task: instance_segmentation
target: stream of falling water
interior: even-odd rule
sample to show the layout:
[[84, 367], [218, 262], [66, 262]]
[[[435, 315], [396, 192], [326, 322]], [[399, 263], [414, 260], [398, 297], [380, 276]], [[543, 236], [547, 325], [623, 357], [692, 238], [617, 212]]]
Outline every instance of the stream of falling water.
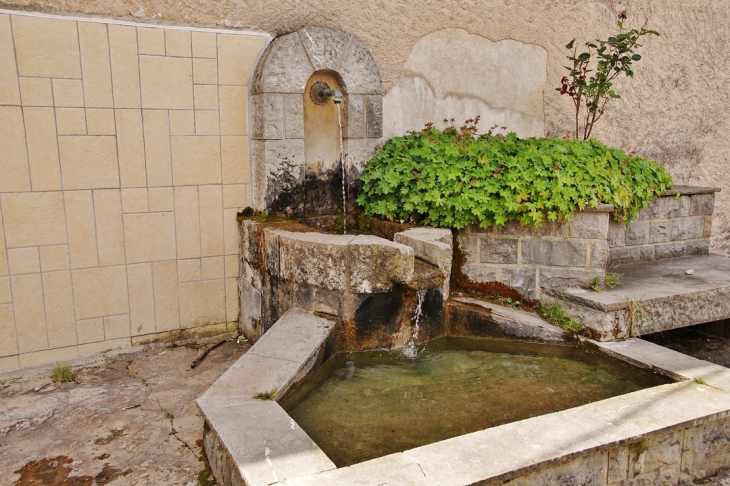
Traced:
[[412, 325], [411, 340], [402, 350], [403, 356], [409, 359], [413, 359], [417, 357], [418, 351], [416, 344], [420, 328], [419, 325], [420, 319], [422, 315], [422, 306], [427, 290], [417, 290], [417, 305], [412, 320]]
[[347, 235], [346, 220], [347, 205], [346, 196], [346, 175], [344, 154], [343, 141], [343, 132], [342, 123], [340, 103], [336, 104], [338, 116], [339, 131], [340, 151], [340, 160], [342, 172], [342, 186], [343, 208], [343, 234]]

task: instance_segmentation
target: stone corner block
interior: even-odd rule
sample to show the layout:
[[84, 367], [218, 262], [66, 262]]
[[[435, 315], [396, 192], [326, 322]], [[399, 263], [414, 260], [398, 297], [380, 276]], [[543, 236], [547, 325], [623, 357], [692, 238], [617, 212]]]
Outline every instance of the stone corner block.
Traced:
[[349, 245], [350, 290], [356, 293], [380, 293], [390, 291], [395, 283], [404, 284], [412, 280], [414, 271], [414, 250], [409, 246], [374, 236], [362, 235], [353, 238]]
[[298, 233], [281, 230], [266, 230], [279, 235], [279, 259], [280, 271], [279, 275], [282, 279], [332, 290], [341, 290], [347, 287], [347, 262], [348, 244], [353, 236], [335, 235], [312, 232]]

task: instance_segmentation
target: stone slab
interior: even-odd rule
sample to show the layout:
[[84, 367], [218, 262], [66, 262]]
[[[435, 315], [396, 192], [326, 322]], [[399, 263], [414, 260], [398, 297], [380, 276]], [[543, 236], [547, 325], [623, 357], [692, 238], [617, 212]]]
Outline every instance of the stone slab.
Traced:
[[324, 343], [334, 328], [336, 322], [317, 317], [298, 308], [291, 308], [256, 343], [248, 352], [235, 363], [202, 395], [201, 400], [226, 397], [235, 397], [239, 402], [256, 400], [253, 396], [259, 392], [267, 392], [276, 389], [276, 397], [280, 397], [312, 368]]
[[510, 308], [472, 298], [458, 297], [451, 300], [462, 303], [477, 306], [483, 308], [491, 313], [491, 318], [509, 335], [525, 339], [537, 339], [543, 341], [548, 341], [563, 342], [565, 332], [563, 329], [548, 323], [536, 315], [520, 310]]
[[705, 381], [711, 386], [730, 392], [730, 369], [692, 357], [641, 339], [631, 339], [626, 341], [616, 342], [593, 342], [607, 354], [641, 367], [649, 367], [668, 371], [673, 374], [684, 379], [693, 380], [699, 378]]
[[[653, 299], [670, 298], [674, 299], [707, 291], [727, 288], [730, 289], [730, 259], [714, 256], [699, 256], [653, 262], [616, 266], [611, 269], [612, 272], [622, 274], [619, 284], [613, 289], [601, 292], [593, 292], [577, 293], [564, 289], [560, 292], [560, 296], [602, 311], [613, 311], [627, 308], [627, 296], [635, 300], [641, 299], [645, 303]], [[730, 301], [717, 303], [727, 307], [727, 312], [730, 317]], [[685, 270], [694, 270], [691, 275], [686, 275]], [[717, 319], [706, 319], [705, 323]], [[700, 314], [702, 309], [695, 309]]]
[[[214, 434], [218, 437], [230, 461], [216, 461], [220, 464], [227, 464], [232, 471], [218, 471], [221, 476], [231, 476], [238, 472], [243, 479], [245, 485], [266, 485], [304, 474], [335, 468], [334, 464], [327, 457], [275, 401], [244, 402], [227, 396], [214, 399], [199, 399], [198, 404], [210, 428], [209, 434]], [[210, 439], [206, 437], [206, 444], [208, 449], [211, 443]]]

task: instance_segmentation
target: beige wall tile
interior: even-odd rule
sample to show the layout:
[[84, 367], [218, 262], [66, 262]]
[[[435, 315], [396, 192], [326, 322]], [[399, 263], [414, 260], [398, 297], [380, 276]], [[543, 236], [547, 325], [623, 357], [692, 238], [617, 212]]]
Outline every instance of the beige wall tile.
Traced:
[[9, 266], [10, 274], [15, 275], [27, 274], [40, 272], [40, 264], [38, 251], [38, 247], [31, 247], [25, 248], [8, 249], [7, 254]]
[[175, 213], [177, 252], [177, 258], [181, 259], [186, 258], [197, 258], [201, 256], [200, 249], [200, 228], [199, 213], [198, 188], [194, 186], [189, 187], [176, 187], [174, 191]]
[[56, 125], [54, 109], [50, 107], [46, 108], [34, 107], [23, 107], [32, 190], [39, 191], [61, 190], [61, 179], [57, 140], [56, 135]]
[[127, 261], [131, 263], [136, 263], [175, 259], [176, 255], [175, 248], [175, 221], [173, 212], [162, 212], [160, 213], [151, 213], [129, 214], [124, 215], [124, 226]]
[[201, 278], [201, 259], [185, 259], [183, 260], [178, 260], [178, 274], [179, 282], [199, 281]]
[[149, 188], [149, 208], [150, 212], [170, 211], [174, 211], [174, 204], [173, 187], [161, 187], [157, 188]]
[[59, 138], [59, 149], [64, 190], [110, 188], [119, 187], [119, 172], [117, 158], [116, 138], [112, 136], [67, 136]]
[[102, 341], [104, 340], [104, 334], [103, 317], [96, 318], [77, 320], [76, 324], [78, 337], [78, 343], [81, 344]]
[[20, 94], [18, 88], [17, 69], [16, 64], [14, 44], [11, 31], [10, 19], [9, 15], [4, 14], [0, 14], [0, 105], [20, 105]]
[[71, 266], [72, 269], [81, 268], [98, 266], [98, 259], [95, 222], [92, 191], [65, 191], [64, 196], [68, 229], [68, 243]]
[[41, 271], [46, 272], [63, 270], [67, 270], [70, 268], [69, 261], [69, 256], [68, 245], [54, 245], [52, 246], [43, 246], [39, 248]]
[[234, 209], [224, 209], [224, 248], [225, 254], [238, 254], [238, 223], [236, 218], [238, 210]]
[[178, 287], [177, 266], [175, 260], [163, 262], [155, 262], [153, 265], [153, 276], [155, 307], [155, 319], [157, 331], [168, 331], [180, 328], [180, 313], [178, 305]]
[[84, 108], [56, 108], [56, 115], [57, 131], [58, 135], [87, 135], [85, 112]]
[[21, 353], [36, 351], [48, 348], [45, 319], [43, 292], [40, 274], [30, 274], [11, 277], [11, 283], [17, 336], [19, 349]]
[[52, 83], [54, 102], [55, 107], [71, 107], [73, 108], [84, 107], [83, 89], [81, 80], [69, 79], [53, 79]]
[[53, 95], [50, 78], [38, 78], [22, 77], [19, 79], [23, 106], [36, 106], [51, 107], [54, 105], [53, 100]]
[[136, 27], [110, 24], [108, 28], [112, 77], [112, 84], [114, 100], [114, 106], [118, 108], [140, 108], [139, 66], [138, 61], [136, 31]]
[[180, 306], [180, 322], [181, 328], [187, 328], [221, 323], [226, 321], [225, 300], [225, 285], [223, 280], [215, 280], [179, 284]]
[[58, 271], [60, 272], [42, 273], [42, 279], [45, 302], [45, 306], [49, 347], [54, 348], [76, 345], [77, 341], [72, 289], [70, 271]]
[[156, 55], [165, 55], [165, 32], [163, 28], [141, 27], [137, 27], [137, 36], [139, 47], [139, 54]]
[[212, 280], [224, 278], [225, 271], [224, 258], [222, 255], [217, 257], [209, 257], [201, 259], [201, 274], [202, 280]]
[[2, 157], [0, 157], [0, 192], [27, 191], [31, 190], [22, 113], [21, 107], [0, 106], [0, 147], [2, 147]]
[[175, 109], [193, 109], [192, 64], [191, 59], [153, 56], [140, 56], [139, 59], [142, 94], [142, 108]]
[[245, 87], [229, 86], [220, 86], [219, 89], [221, 124], [221, 135], [247, 135], [247, 93]]
[[216, 34], [211, 32], [192, 32], [192, 53], [194, 57], [203, 58], [216, 58], [217, 56]]
[[154, 296], [152, 274], [152, 264], [148, 263], [128, 265], [127, 270], [128, 286], [129, 290], [131, 331], [132, 335], [149, 334], [155, 332], [155, 311]]
[[117, 339], [130, 336], [131, 332], [130, 327], [130, 314], [124, 314], [122, 315], [103, 317], [105, 334], [105, 340]]
[[0, 356], [7, 356], [17, 354], [18, 350], [16, 336], [15, 324], [12, 304], [2, 304], [0, 307], [0, 335], [3, 337], [0, 340]]
[[10, 194], [2, 194], [0, 198], [3, 213], [6, 243], [9, 248], [62, 244], [66, 244], [66, 232], [62, 192], [40, 192], [38, 193]]
[[237, 278], [239, 275], [239, 259], [238, 255], [225, 255], [225, 278]]
[[223, 202], [225, 208], [235, 208], [239, 210], [244, 208], [250, 205], [250, 202], [247, 197], [248, 189], [246, 184], [238, 184], [234, 185], [223, 185]]
[[109, 108], [113, 107], [110, 58], [109, 53], [109, 43], [106, 25], [102, 23], [86, 22], [78, 22], [83, 85], [85, 104], [88, 107]]
[[116, 132], [115, 125], [114, 109], [87, 109], [86, 114], [88, 134], [91, 135], [115, 135]]
[[143, 187], [147, 185], [147, 179], [145, 157], [144, 139], [141, 109], [116, 109], [115, 114], [117, 137], [119, 169], [122, 187]]
[[7, 304], [12, 302], [12, 299], [10, 287], [10, 277], [0, 277], [0, 304]]
[[[196, 135], [219, 135], [219, 116], [218, 111], [207, 111], [195, 110]], [[219, 143], [217, 136], [216, 138], [216, 143]]]
[[201, 59], [195, 58], [193, 61], [193, 78], [195, 84], [212, 85], [218, 85], [218, 63], [216, 59]]
[[0, 276], [7, 276], [9, 272], [8, 271], [6, 249], [6, 244], [4, 231], [3, 226], [3, 218], [1, 208], [0, 209]]
[[191, 35], [190, 31], [179, 30], [175, 29], [165, 29], [166, 56], [176, 56], [191, 57]]
[[74, 299], [74, 305], [77, 319], [84, 319], [121, 314], [125, 314], [129, 312], [127, 292], [127, 285], [126, 270], [124, 266], [115, 266], [86, 269], [72, 270]]
[[76, 345], [70, 347], [33, 352], [19, 355], [19, 361], [20, 367], [24, 367], [37, 366], [42, 364], [69, 361], [79, 356]]
[[122, 209], [124, 213], [139, 213], [147, 212], [149, 207], [148, 204], [148, 193], [146, 188], [130, 188], [126, 189], [122, 189], [121, 193], [122, 199]]
[[225, 278], [226, 304], [226, 317], [228, 322], [238, 322], [239, 318], [239, 296], [237, 278]]
[[174, 185], [221, 184], [220, 142], [218, 137], [193, 136], [185, 137], [172, 136], [173, 176]]
[[218, 185], [214, 186], [199, 186], [199, 193], [200, 215], [201, 239], [201, 256], [215, 256], [224, 254], [223, 237], [223, 206], [221, 186]]
[[36, 76], [62, 78], [81, 78], [77, 28], [75, 21], [24, 16], [12, 16], [12, 25], [19, 75], [24, 76]]
[[222, 163], [223, 184], [238, 184], [250, 182], [250, 168], [248, 138], [241, 136], [221, 137]]
[[194, 85], [195, 107], [196, 110], [218, 110], [218, 87], [214, 85]]
[[5, 371], [15, 369], [19, 367], [19, 358], [16, 354], [15, 356], [0, 357], [0, 371]]
[[195, 135], [195, 127], [194, 110], [169, 110], [170, 124], [170, 135]]
[[122, 213], [120, 192], [117, 188], [108, 190], [94, 190], [94, 204], [97, 235], [97, 245], [99, 262], [101, 266], [125, 264], [125, 253], [124, 234], [122, 222]]
[[147, 181], [149, 186], [168, 186], [172, 185], [172, 171], [170, 157], [170, 146], [169, 123], [167, 111], [159, 110], [143, 110], [144, 130], [144, 139], [146, 158]]
[[228, 34], [218, 34], [217, 37], [219, 68], [219, 82], [223, 85], [246, 85], [251, 71], [259, 53], [265, 46], [266, 40], [262, 37]]

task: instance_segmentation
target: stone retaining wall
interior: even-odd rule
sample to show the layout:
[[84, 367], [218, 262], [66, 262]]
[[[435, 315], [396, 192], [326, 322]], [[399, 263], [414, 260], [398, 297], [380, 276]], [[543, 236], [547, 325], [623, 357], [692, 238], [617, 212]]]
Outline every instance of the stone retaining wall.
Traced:
[[577, 212], [571, 222], [547, 223], [538, 228], [522, 226], [513, 221], [501, 228], [493, 227], [485, 229], [473, 226], [458, 232], [456, 241], [463, 256], [462, 274], [473, 283], [500, 282], [514, 289], [527, 298], [539, 299], [541, 295], [540, 288], [550, 287], [583, 286], [592, 278], [604, 276], [608, 257], [607, 237], [611, 205], [602, 205], [595, 209]]
[[672, 189], [650, 203], [629, 226], [611, 219], [609, 223], [608, 234], [609, 253], [608, 258], [609, 266], [674, 258], [686, 256], [708, 255], [715, 197], [718, 188], [680, 187]]

